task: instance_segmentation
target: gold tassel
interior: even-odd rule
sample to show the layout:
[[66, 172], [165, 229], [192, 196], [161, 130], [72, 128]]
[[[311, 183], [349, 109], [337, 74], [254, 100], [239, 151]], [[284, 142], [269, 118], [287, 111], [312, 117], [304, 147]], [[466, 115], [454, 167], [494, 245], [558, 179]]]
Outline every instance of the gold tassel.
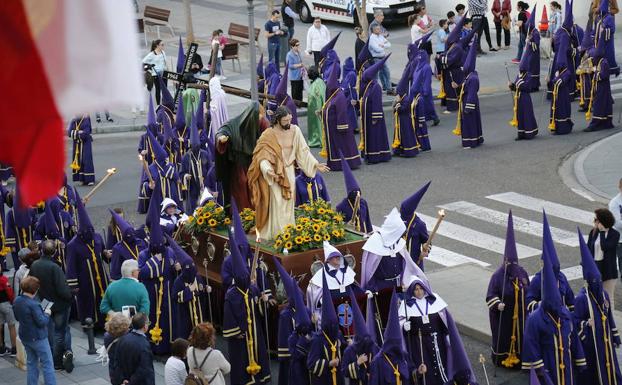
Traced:
[[516, 353], [517, 335], [519, 326], [518, 323], [518, 310], [519, 312], [518, 299], [519, 293], [518, 278], [513, 282], [514, 290], [514, 307], [512, 320], [512, 332], [510, 350], [507, 358], [500, 363], [507, 368], [511, 368], [521, 362]]
[[514, 96], [513, 114], [513, 118], [512, 119], [509, 123], [509, 125], [513, 127], [517, 127], [518, 125], [517, 114], [518, 102], [520, 94], [519, 92], [518, 85], [517, 87]]
[[439, 93], [437, 96], [438, 99], [442, 99], [446, 98], [446, 93], [444, 87], [444, 78], [443, 73], [441, 70], [440, 77], [440, 88]]
[[555, 85], [553, 89], [552, 103], [551, 110], [552, 112], [550, 120], [548, 127], [551, 133], [554, 133], [556, 127], [555, 124], [555, 115], [556, 109], [555, 105], [557, 97], [558, 89], [558, 85]]
[[590, 100], [588, 105], [588, 109], [585, 115], [586, 121], [590, 121], [592, 118], [592, 106], [594, 98], [594, 89], [595, 91], [597, 85], [596, 81], [597, 77], [597, 73], [595, 71], [592, 77], [590, 95]]
[[396, 148], [400, 147], [401, 143], [400, 138], [400, 127], [398, 111], [396, 110], [394, 113], [394, 140], [392, 144], [392, 148], [396, 149]]
[[459, 108], [457, 116], [457, 121], [456, 126], [452, 133], [457, 136], [461, 136], [461, 129], [462, 109], [462, 100], [464, 92], [464, 82], [461, 88], [461, 89], [458, 102], [459, 106]]

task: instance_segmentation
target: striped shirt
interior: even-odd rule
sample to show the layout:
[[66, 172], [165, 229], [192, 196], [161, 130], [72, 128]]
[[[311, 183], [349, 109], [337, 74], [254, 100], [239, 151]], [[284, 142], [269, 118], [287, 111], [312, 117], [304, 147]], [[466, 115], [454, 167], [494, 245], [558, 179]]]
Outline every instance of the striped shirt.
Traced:
[[484, 15], [488, 12], [488, 7], [487, 0], [468, 0], [468, 8], [471, 15]]

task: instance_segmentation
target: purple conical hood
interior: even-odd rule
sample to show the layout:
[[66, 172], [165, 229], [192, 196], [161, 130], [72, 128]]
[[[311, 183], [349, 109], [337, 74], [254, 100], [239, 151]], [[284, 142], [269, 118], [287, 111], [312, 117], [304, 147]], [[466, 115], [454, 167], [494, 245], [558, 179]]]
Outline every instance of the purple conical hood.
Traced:
[[180, 35], [179, 40], [179, 45], [177, 59], [176, 71], [178, 74], [182, 74], [184, 70], [185, 56], [182, 40]]
[[409, 83], [412, 77], [413, 73], [413, 68], [411, 62], [407, 62], [405, 67], [403, 71], [400, 79], [396, 87], [396, 93], [403, 97], [408, 93], [409, 89]]
[[169, 246], [173, 251], [175, 255], [176, 259], [181, 265], [194, 264], [193, 258], [189, 255], [183, 249], [172, 237], [167, 234], [165, 234]]
[[355, 191], [361, 191], [356, 179], [348, 163], [345, 159], [341, 150], [339, 150], [341, 161], [342, 170], [344, 177], [346, 192], [348, 195]]
[[556, 275], [560, 270], [560, 264], [554, 245], [550, 228], [546, 214], [543, 209], [543, 258], [545, 249], [547, 250], [550, 262], [553, 269]]
[[533, 7], [529, 18], [526, 24], [526, 28], [528, 32], [528, 33], [533, 29], [536, 27], [535, 16], [536, 18], [537, 6], [537, 2]]
[[584, 32], [583, 38], [580, 47], [582, 50], [586, 51], [593, 47], [594, 45], [594, 39], [592, 27], [592, 23], [588, 22]]
[[424, 45], [427, 43], [434, 32], [435, 31], [430, 31], [414, 42], [415, 45], [416, 43], [417, 48], [421, 49], [423, 45]]
[[448, 378], [452, 383], [467, 383], [473, 385], [477, 385], [471, 365], [465, 350], [460, 336], [454, 320], [450, 313], [447, 310], [446, 314], [450, 348], [449, 349], [447, 370]]
[[76, 205], [78, 221], [78, 232], [82, 234], [87, 233], [94, 233], [94, 228], [91, 221], [89, 216], [85, 208], [82, 200], [77, 190], [76, 191]]
[[357, 62], [358, 66], [356, 69], [358, 71], [363, 64], [364, 63], [371, 58], [371, 54], [369, 51], [369, 39], [362, 48], [357, 57], [356, 64]]
[[287, 95], [288, 77], [288, 72], [289, 65], [287, 61], [286, 64], [283, 75], [280, 80], [277, 86], [274, 97], [284, 97]]
[[168, 158], [168, 154], [167, 153], [162, 146], [155, 137], [153, 133], [149, 130], [147, 130], [147, 135], [151, 144], [151, 147], [153, 151], [153, 155], [155, 159], [163, 164], [166, 160]]
[[371, 338], [376, 345], [380, 345], [379, 336], [377, 329], [376, 316], [377, 312], [375, 308], [374, 300], [368, 298], [366, 306], [366, 318], [365, 320], [366, 324], [366, 328], [370, 334]]
[[44, 221], [45, 233], [48, 239], [58, 239], [60, 236], [60, 232], [52, 210], [51, 206], [54, 200], [52, 199], [46, 201], [45, 206]]
[[345, 79], [346, 75], [350, 72], [354, 72], [355, 68], [354, 61], [352, 57], [348, 57], [344, 60], [344, 64], [342, 66], [342, 81]]
[[478, 38], [477, 34], [474, 34], [466, 57], [464, 61], [463, 68], [465, 75], [469, 74], [474, 71], [476, 67], [477, 49], [477, 38]]
[[289, 304], [295, 307], [295, 300], [296, 292], [298, 289], [297, 285], [294, 280], [290, 275], [285, 269], [277, 258], [273, 257], [273, 261], [278, 270], [280, 279], [287, 294]]
[[323, 279], [321, 303], [321, 329], [333, 340], [338, 338], [339, 325], [337, 316], [328, 284], [326, 280], [326, 273], [325, 269], [322, 269], [322, 279]]
[[601, 15], [603, 15], [609, 13], [609, 1], [607, 0], [600, 0], [599, 11]]
[[165, 119], [164, 118], [163, 123], [164, 142], [167, 143], [167, 142], [177, 140], [176, 136], [171, 126], [171, 123], [169, 119]]
[[350, 286], [348, 286], [348, 290], [351, 304], [353, 321], [354, 331], [354, 336], [355, 342], [361, 340], [365, 337], [369, 337], [370, 335], [365, 319], [358, 304], [357, 300]]
[[594, 260], [594, 258], [587, 245], [581, 232], [579, 228], [577, 228], [580, 246], [581, 258], [581, 263], [583, 275], [583, 279], [587, 282], [590, 289], [596, 295], [600, 295], [602, 288], [602, 277], [598, 268]]
[[229, 239], [231, 256], [233, 277], [235, 281], [235, 285], [243, 289], [247, 288], [250, 284], [250, 274], [248, 266], [246, 262], [241, 255], [240, 251], [234, 236], [231, 232], [230, 228], [228, 233]]
[[409, 62], [411, 62], [417, 58], [419, 49], [418, 46], [418, 44], [414, 43], [412, 43], [408, 44], [407, 49], [407, 57]]
[[370, 66], [364, 71], [362, 77], [362, 81], [363, 83], [367, 83], [376, 77], [377, 74], [391, 55], [391, 53], [390, 53], [383, 58]]
[[519, 72], [524, 72], [529, 71], [529, 69], [531, 62], [531, 53], [534, 52], [530, 49], [525, 49], [522, 54], [520, 59], [519, 66]]
[[264, 67], [263, 62], [264, 56], [263, 58], [263, 53], [262, 53], [256, 67], [256, 73], [259, 78], [264, 79], [265, 77]]
[[566, 0], [565, 3], [565, 12], [564, 19], [562, 25], [563, 28], [570, 32], [574, 24], [573, 12], [572, 9], [573, 3], [568, 0]]
[[154, 106], [153, 99], [153, 98], [150, 93], [149, 96], [149, 104], [147, 118], [147, 129], [156, 132], [159, 130], [159, 124], [157, 123]]
[[247, 255], [250, 251], [250, 246], [243, 227], [241, 219], [239, 213], [237, 205], [234, 198], [231, 198], [231, 212], [234, 235], [236, 243], [242, 252], [244, 257], [247, 257]]
[[326, 93], [329, 97], [332, 93], [340, 87], [339, 80], [339, 73], [338, 69], [339, 69], [339, 62], [335, 62], [330, 65], [330, 67], [329, 76], [326, 83]]
[[511, 209], [509, 212], [508, 219], [506, 234], [506, 238], [504, 256], [504, 261], [508, 263], [518, 263], [517, 247], [516, 246], [514, 230], [513, 221], [513, 217]]
[[403, 354], [404, 350], [404, 341], [399, 321], [398, 308], [398, 298], [394, 288], [392, 295], [390, 304], [388, 318], [384, 334], [384, 342], [380, 351], [393, 357], [399, 354]]
[[175, 120], [175, 127], [178, 132], [182, 131], [186, 125], [185, 116], [185, 112], [183, 102], [183, 97], [180, 96], [178, 101]]
[[542, 289], [540, 306], [546, 311], [556, 314], [561, 310], [562, 302], [558, 286], [558, 280], [557, 275], [554, 271], [551, 261], [552, 257], [550, 254], [550, 247], [544, 247], [542, 256], [543, 264], [541, 275]]
[[427, 191], [432, 181], [429, 181], [417, 191], [409, 197], [403, 201], [400, 206], [400, 215], [403, 220], [409, 222], [415, 213], [418, 206], [421, 200]]
[[307, 306], [305, 305], [302, 293], [297, 284], [296, 284], [294, 288], [295, 289], [294, 304], [295, 311], [294, 318], [296, 329], [300, 332], [306, 333], [310, 331], [312, 327], [312, 322], [310, 318]]
[[160, 87], [161, 91], [161, 105], [162, 105], [168, 108], [172, 111], [174, 110], [175, 106], [174, 100], [167, 87], [162, 77], [163, 76], [159, 76]]
[[[607, 31], [603, 30], [600, 35], [598, 39], [597, 45], [589, 50], [588, 53], [592, 58], [597, 60], [604, 57], [606, 53], [605, 48], [605, 36], [606, 32]], [[599, 63], [594, 63], [595, 65]]]
[[109, 213], [110, 212], [112, 217], [115, 224], [119, 229], [120, 233], [124, 236], [125, 236], [126, 232], [132, 231], [133, 233], [134, 229], [133, 226], [128, 223], [125, 219], [118, 214], [118, 213], [111, 209], [109, 209]]
[[341, 31], [327, 43], [326, 42], [325, 46], [321, 48], [320, 53], [320, 57], [321, 59], [326, 58], [327, 55], [329, 50], [334, 50], [334, 48], [339, 37], [341, 33]]
[[160, 225], [160, 207], [162, 199], [162, 196], [159, 184], [156, 180], [156, 187], [153, 191], [151, 196], [146, 219], [149, 227], [150, 233], [150, 247], [158, 248], [164, 245], [164, 238], [162, 229]]
[[446, 50], [453, 44], [459, 41], [460, 39], [461, 32], [463, 28], [465, 20], [466, 20], [466, 12], [461, 19], [458, 21], [452, 30], [451, 30], [447, 36], [445, 44]]

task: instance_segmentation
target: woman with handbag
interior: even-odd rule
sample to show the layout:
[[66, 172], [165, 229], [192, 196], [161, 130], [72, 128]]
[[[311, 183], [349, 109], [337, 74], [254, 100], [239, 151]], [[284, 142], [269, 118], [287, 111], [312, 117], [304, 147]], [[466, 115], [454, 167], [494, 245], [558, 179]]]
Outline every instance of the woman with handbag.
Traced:
[[496, 30], [496, 38], [498, 51], [502, 49], [501, 39], [502, 31], [504, 35], [504, 42], [503, 49], [509, 49], [510, 45], [510, 24], [511, 2], [510, 0], [494, 0], [491, 11], [492, 11], [494, 18], [494, 22]]
[[194, 376], [202, 380], [205, 385], [225, 385], [225, 380], [224, 376], [230, 372], [231, 368], [230, 364], [221, 352], [214, 348], [215, 344], [215, 330], [211, 323], [203, 323], [195, 326], [190, 335], [190, 346], [187, 351], [187, 359], [190, 370], [189, 377]]
[[[150, 51], [142, 60], [145, 70], [150, 73], [153, 79], [153, 83], [155, 86], [155, 91], [156, 103], [160, 105], [161, 96], [160, 83], [157, 78], [163, 76], [163, 72], [167, 70], [166, 55], [164, 51], [164, 41], [157, 39], [152, 42]], [[148, 81], [147, 85], [149, 91], [152, 91]], [[165, 86], [166, 84], [166, 79], [163, 79]]]
[[601, 275], [604, 289], [610, 297], [611, 308], [614, 308], [614, 295], [618, 274], [616, 249], [620, 238], [620, 233], [612, 227], [615, 223], [615, 219], [612, 213], [606, 208], [595, 209], [594, 228], [590, 231], [587, 243], [589, 249], [593, 256]]

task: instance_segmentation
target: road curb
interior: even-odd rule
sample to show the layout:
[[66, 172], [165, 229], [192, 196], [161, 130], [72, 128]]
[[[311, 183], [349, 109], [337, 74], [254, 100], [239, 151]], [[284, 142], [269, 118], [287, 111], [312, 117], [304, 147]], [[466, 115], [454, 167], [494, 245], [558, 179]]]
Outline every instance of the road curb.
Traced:
[[127, 124], [125, 125], [115, 125], [97, 126], [93, 128], [93, 134], [101, 134], [120, 133], [127, 132], [144, 131], [144, 124]]

